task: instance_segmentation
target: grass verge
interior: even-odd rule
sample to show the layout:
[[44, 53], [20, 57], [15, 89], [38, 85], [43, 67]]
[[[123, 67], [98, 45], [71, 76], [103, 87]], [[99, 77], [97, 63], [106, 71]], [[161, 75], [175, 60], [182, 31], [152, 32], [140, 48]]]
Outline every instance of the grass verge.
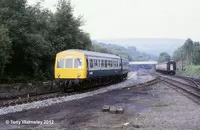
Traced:
[[189, 65], [184, 67], [184, 71], [180, 70], [177, 70], [177, 74], [187, 76], [198, 78], [200, 78], [200, 65]]

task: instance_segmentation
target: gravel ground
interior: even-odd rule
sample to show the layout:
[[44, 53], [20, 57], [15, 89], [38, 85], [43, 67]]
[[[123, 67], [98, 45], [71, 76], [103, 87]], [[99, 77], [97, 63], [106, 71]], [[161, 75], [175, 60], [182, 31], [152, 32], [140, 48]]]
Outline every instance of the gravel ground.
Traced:
[[154, 102], [150, 108], [143, 111], [132, 121], [136, 122], [140, 123], [138, 124], [142, 124], [141, 129], [155, 129], [159, 130], [164, 129], [168, 129], [172, 130], [176, 129], [183, 130], [191, 130], [191, 129], [195, 130], [199, 130], [200, 128], [200, 123], [199, 125], [200, 119], [200, 110], [199, 105], [195, 103], [186, 97], [175, 90], [170, 88], [168, 84], [165, 84], [161, 83], [157, 85], [152, 87], [154, 89], [150, 92], [157, 94], [158, 94], [159, 91], [159, 101]]
[[[159, 83], [148, 87], [141, 88], [137, 88], [133, 87], [118, 89], [97, 94], [76, 100], [51, 105], [51, 106], [14, 113], [3, 115], [0, 116], [0, 128], [16, 128], [53, 129], [65, 129], [69, 130], [80, 129], [84, 129], [91, 130], [96, 129], [100, 130], [109, 129], [113, 130], [114, 129], [143, 129], [147, 130], [152, 129], [160, 130], [164, 129], [178, 129], [182, 130], [195, 129], [200, 129], [200, 110], [198, 105], [183, 95], [176, 91], [172, 89], [167, 85], [163, 83]], [[107, 112], [102, 112], [103, 105], [108, 105], [117, 107], [120, 106], [125, 109], [123, 114], [114, 114]], [[27, 120], [34, 121], [38, 120], [39, 121], [49, 120], [49, 124], [34, 124], [30, 125], [20, 124], [11, 124], [11, 120], [16, 121]], [[144, 75], [134, 79], [138, 81], [144, 80], [150, 76]], [[9, 121], [9, 125], [5, 123], [6, 120]], [[124, 82], [132, 82], [128, 80]], [[131, 79], [133, 83], [133, 78]]]

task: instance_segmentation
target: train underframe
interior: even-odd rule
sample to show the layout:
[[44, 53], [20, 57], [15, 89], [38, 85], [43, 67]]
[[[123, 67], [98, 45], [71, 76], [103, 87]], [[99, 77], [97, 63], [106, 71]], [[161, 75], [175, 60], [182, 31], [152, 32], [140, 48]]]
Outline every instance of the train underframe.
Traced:
[[159, 70], [155, 70], [158, 72], [165, 74], [175, 75], [177, 73], [174, 71], [169, 71]]
[[108, 84], [120, 82], [127, 78], [128, 74], [129, 73], [126, 73], [122, 75], [109, 76], [103, 77], [99, 77], [84, 79], [57, 79], [55, 80], [58, 87], [59, 86], [61, 89], [61, 91], [66, 92], [67, 92], [67, 90], [71, 88], [75, 90], [80, 90], [86, 88], [90, 88], [101, 85], [108, 85]]

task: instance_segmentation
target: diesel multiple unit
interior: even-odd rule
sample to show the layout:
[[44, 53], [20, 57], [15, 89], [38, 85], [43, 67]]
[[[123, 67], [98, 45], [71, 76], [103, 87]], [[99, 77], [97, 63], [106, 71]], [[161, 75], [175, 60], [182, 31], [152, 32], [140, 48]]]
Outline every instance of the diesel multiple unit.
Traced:
[[165, 62], [156, 64], [155, 69], [156, 67], [156, 71], [168, 74], [170, 74], [174, 75], [176, 72], [176, 62], [174, 61], [167, 61], [169, 62]]
[[87, 81], [92, 82], [104, 82], [111, 79], [121, 79], [126, 78], [129, 70], [128, 65], [128, 60], [115, 55], [103, 53], [89, 51], [79, 50], [71, 49], [73, 50], [67, 50], [57, 53], [55, 63], [55, 69], [54, 76], [56, 80], [63, 81], [67, 84], [80, 84]]

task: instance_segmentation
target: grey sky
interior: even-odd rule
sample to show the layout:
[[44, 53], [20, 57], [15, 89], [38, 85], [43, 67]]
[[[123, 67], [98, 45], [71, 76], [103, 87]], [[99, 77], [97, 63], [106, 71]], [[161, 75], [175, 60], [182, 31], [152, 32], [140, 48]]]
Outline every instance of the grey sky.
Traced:
[[[91, 39], [110, 39], [133, 38], [181, 38], [185, 39], [189, 37], [195, 40], [200, 41], [200, 4], [200, 0], [71, 0], [72, 4], [74, 5], [75, 15], [83, 15], [86, 22], [85, 26], [82, 27], [86, 32], [90, 33]], [[57, 2], [57, 0], [45, 0], [44, 6], [49, 8], [53, 10], [54, 6]], [[29, 4], [33, 4], [39, 0], [28, 0]]]

